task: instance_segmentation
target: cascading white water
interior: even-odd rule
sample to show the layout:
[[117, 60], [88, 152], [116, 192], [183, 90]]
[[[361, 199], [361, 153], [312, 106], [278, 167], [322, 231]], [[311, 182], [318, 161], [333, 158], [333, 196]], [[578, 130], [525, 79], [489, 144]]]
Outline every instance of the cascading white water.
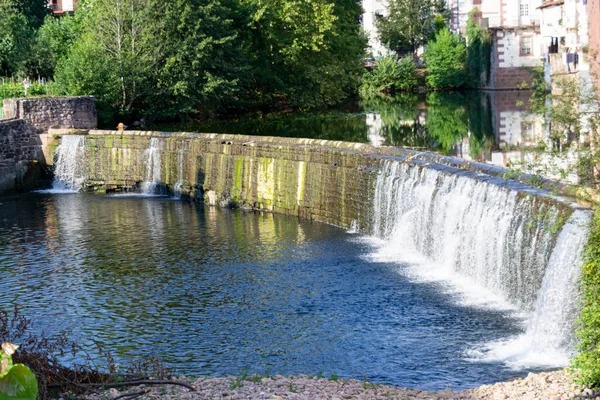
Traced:
[[141, 184], [142, 193], [147, 195], [164, 194], [164, 186], [161, 182], [161, 153], [163, 148], [161, 139], [156, 137], [151, 138], [149, 148], [144, 151], [146, 168], [146, 180]]
[[523, 335], [510, 340], [486, 344], [483, 348], [471, 353], [473, 357], [488, 361], [503, 360], [516, 367], [538, 365], [559, 367], [566, 365], [573, 351], [575, 342], [574, 338], [575, 322], [580, 299], [579, 290], [582, 262], [582, 255], [587, 237], [591, 216], [589, 211], [576, 210], [564, 226], [559, 235], [544, 276], [542, 285], [535, 303], [534, 310], [527, 322], [527, 330]]
[[179, 198], [181, 198], [183, 193], [182, 192], [183, 183], [184, 156], [185, 152], [184, 149], [179, 149], [178, 152], [178, 165], [177, 174], [178, 178], [176, 183], [174, 187], [174, 197]]
[[61, 139], [60, 145], [56, 148], [54, 166], [55, 164], [53, 186], [51, 190], [46, 192], [58, 193], [63, 192], [67, 193], [80, 191], [85, 179], [83, 173], [83, 165], [81, 161], [84, 157], [85, 136], [79, 135], [64, 135]]
[[474, 298], [481, 297], [482, 292], [487, 292], [512, 307], [531, 314], [527, 330], [528, 349], [519, 349], [518, 354], [532, 354], [551, 347], [554, 353], [566, 353], [572, 332], [573, 316], [577, 309], [575, 298], [581, 263], [579, 259], [587, 232], [585, 226], [590, 217], [586, 212], [576, 211], [556, 239], [556, 233], [548, 223], [558, 217], [560, 210], [550, 203], [519, 195], [517, 191], [459, 174], [452, 174], [396, 161], [383, 161], [376, 185], [373, 215], [373, 234], [384, 241], [378, 252], [385, 255], [387, 260], [406, 259], [407, 254], [417, 254], [419, 259], [413, 272], [421, 276], [455, 284], [457, 293], [475, 292]]

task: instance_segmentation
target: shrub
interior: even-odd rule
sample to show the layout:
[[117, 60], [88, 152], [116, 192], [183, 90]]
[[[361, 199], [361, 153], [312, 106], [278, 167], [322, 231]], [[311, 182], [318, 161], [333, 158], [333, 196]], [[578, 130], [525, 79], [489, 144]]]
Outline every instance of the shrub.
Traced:
[[418, 82], [417, 78], [416, 67], [413, 61], [407, 58], [398, 61], [393, 57], [388, 56], [381, 59], [376, 65], [371, 72], [366, 72], [363, 77], [361, 88], [361, 93], [364, 95], [379, 93], [392, 93], [398, 91], [406, 91], [411, 90], [417, 87]]
[[575, 381], [585, 387], [600, 388], [600, 382], [600, 257], [600, 206], [596, 206], [587, 245], [585, 251], [584, 267], [582, 273], [582, 297], [583, 306], [577, 332], [579, 340], [578, 348], [579, 352], [572, 360], [571, 364], [573, 369]]
[[465, 70], [466, 56], [466, 46], [463, 40], [459, 36], [452, 33], [445, 27], [436, 36], [436, 40], [428, 45], [425, 54], [425, 59], [428, 72], [426, 79], [427, 85], [432, 88], [457, 88], [463, 86], [466, 82], [466, 74]]

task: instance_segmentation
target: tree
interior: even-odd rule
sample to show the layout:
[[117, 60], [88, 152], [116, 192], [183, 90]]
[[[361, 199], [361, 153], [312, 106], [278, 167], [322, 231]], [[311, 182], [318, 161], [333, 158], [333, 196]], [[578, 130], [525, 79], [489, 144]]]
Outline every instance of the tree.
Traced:
[[52, 16], [47, 16], [44, 23], [37, 32], [31, 50], [31, 55], [27, 63], [27, 69], [32, 76], [53, 77], [56, 66], [61, 59], [67, 56], [70, 50], [82, 34], [82, 26], [81, 19], [78, 14], [75, 18], [68, 15], [60, 18], [56, 18]]
[[411, 59], [405, 58], [399, 61], [394, 57], [389, 56], [380, 59], [373, 69], [373, 70], [364, 74], [361, 89], [361, 94], [366, 96], [381, 93], [391, 93], [397, 91], [408, 91], [416, 88], [418, 84], [416, 72], [416, 67], [414, 63]]
[[466, 81], [465, 67], [466, 57], [466, 47], [464, 42], [458, 35], [452, 34], [446, 27], [436, 35], [436, 40], [428, 45], [425, 55], [425, 59], [427, 68], [427, 74], [426, 81], [428, 86], [434, 88], [457, 88], [463, 86]]
[[33, 33], [28, 24], [27, 19], [24, 14], [20, 11], [15, 0], [0, 0], [0, 76], [11, 76], [21, 71], [28, 54]]
[[387, 16], [378, 17], [376, 24], [379, 34], [379, 40], [392, 50], [400, 54], [407, 52], [415, 53], [417, 49], [427, 43], [428, 39], [434, 37], [436, 31], [449, 19], [449, 14], [444, 2], [440, 0], [389, 0], [388, 11]]
[[468, 68], [470, 85], [476, 88], [481, 86], [482, 75], [485, 70], [486, 73], [486, 81], [489, 80], [491, 69], [491, 38], [486, 29], [479, 27], [475, 20], [475, 14], [478, 9], [474, 9], [469, 15], [467, 27], [467, 37], [468, 45], [467, 50]]
[[32, 29], [36, 30], [40, 28], [44, 22], [46, 16], [50, 15], [50, 10], [48, 6], [48, 0], [18, 0], [17, 3], [18, 8], [23, 14], [27, 20], [29, 25]]
[[359, 0], [341, 0], [334, 3], [327, 0], [296, 1], [292, 0], [243, 0], [251, 16], [250, 23], [251, 32], [249, 36], [252, 48], [254, 73], [253, 78], [261, 94], [266, 94], [267, 98], [298, 107], [311, 107], [338, 103], [356, 90], [359, 84], [362, 71], [362, 62], [366, 40], [361, 34], [358, 22], [362, 11]]
[[242, 40], [243, 31], [248, 25], [240, 23], [235, 2], [226, 0], [219, 1], [197, 0], [174, 0], [166, 2], [157, 0], [152, 3], [156, 13], [154, 19], [160, 27], [160, 33], [156, 35], [154, 43], [160, 48], [159, 65], [159, 77], [156, 94], [163, 97], [160, 111], [165, 116], [217, 111], [224, 103], [231, 102], [238, 94], [240, 80], [246, 79], [248, 59], [246, 45]]

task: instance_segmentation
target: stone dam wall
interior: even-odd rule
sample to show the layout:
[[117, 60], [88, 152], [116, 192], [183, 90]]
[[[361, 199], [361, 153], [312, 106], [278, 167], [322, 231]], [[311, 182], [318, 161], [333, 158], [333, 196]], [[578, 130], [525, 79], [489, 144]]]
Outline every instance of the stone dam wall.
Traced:
[[0, 120], [0, 194], [36, 188], [46, 180], [50, 178], [46, 172], [45, 166], [51, 163], [47, 143], [47, 131], [52, 128], [75, 129], [93, 129], [97, 127], [96, 101], [94, 97], [85, 96], [83, 97], [44, 97], [7, 99], [3, 101], [4, 120]]
[[23, 120], [0, 120], [0, 193], [8, 191], [24, 189], [28, 187], [34, 187], [40, 179], [40, 163], [43, 158], [41, 140], [35, 129]]
[[[85, 191], [116, 191], [141, 190], [144, 185], [155, 184], [164, 185], [170, 192], [178, 192], [191, 198], [204, 199], [209, 205], [230, 206], [267, 211], [309, 218], [347, 228], [357, 225], [368, 229], [372, 219], [375, 184], [382, 165], [387, 160], [397, 160], [415, 165], [420, 168], [433, 168], [448, 174], [463, 175], [513, 189], [540, 202], [560, 203], [560, 208], [567, 208], [569, 201], [564, 199], [558, 200], [548, 195], [546, 191], [503, 178], [504, 169], [482, 164], [471, 163], [453, 158], [395, 148], [375, 147], [364, 144], [305, 139], [209, 134], [145, 132], [129, 131], [121, 132], [92, 130], [84, 137], [84, 161], [81, 173], [85, 178]], [[68, 131], [50, 129], [49, 153], [53, 153], [62, 138]], [[570, 187], [559, 187], [556, 182], [548, 181], [543, 184], [556, 190], [568, 192]]]

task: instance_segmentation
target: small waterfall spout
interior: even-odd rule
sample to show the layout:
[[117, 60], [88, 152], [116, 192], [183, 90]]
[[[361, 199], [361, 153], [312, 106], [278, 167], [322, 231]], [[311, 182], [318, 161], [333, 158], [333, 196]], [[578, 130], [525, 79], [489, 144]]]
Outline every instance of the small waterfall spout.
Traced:
[[151, 138], [150, 145], [148, 149], [144, 151], [145, 156], [146, 172], [146, 179], [142, 184], [142, 193], [148, 195], [164, 195], [166, 191], [165, 190], [164, 185], [161, 180], [161, 153], [163, 148], [163, 144], [160, 138]]
[[55, 165], [53, 185], [51, 190], [46, 192], [63, 193], [77, 192], [81, 190], [85, 179], [83, 173], [83, 167], [85, 136], [79, 135], [64, 135], [61, 140], [61, 144], [56, 148], [55, 155]]
[[178, 152], [178, 165], [177, 174], [178, 178], [176, 183], [174, 187], [174, 197], [177, 198], [181, 198], [183, 194], [182, 187], [183, 187], [184, 153], [184, 149], [179, 149]]

